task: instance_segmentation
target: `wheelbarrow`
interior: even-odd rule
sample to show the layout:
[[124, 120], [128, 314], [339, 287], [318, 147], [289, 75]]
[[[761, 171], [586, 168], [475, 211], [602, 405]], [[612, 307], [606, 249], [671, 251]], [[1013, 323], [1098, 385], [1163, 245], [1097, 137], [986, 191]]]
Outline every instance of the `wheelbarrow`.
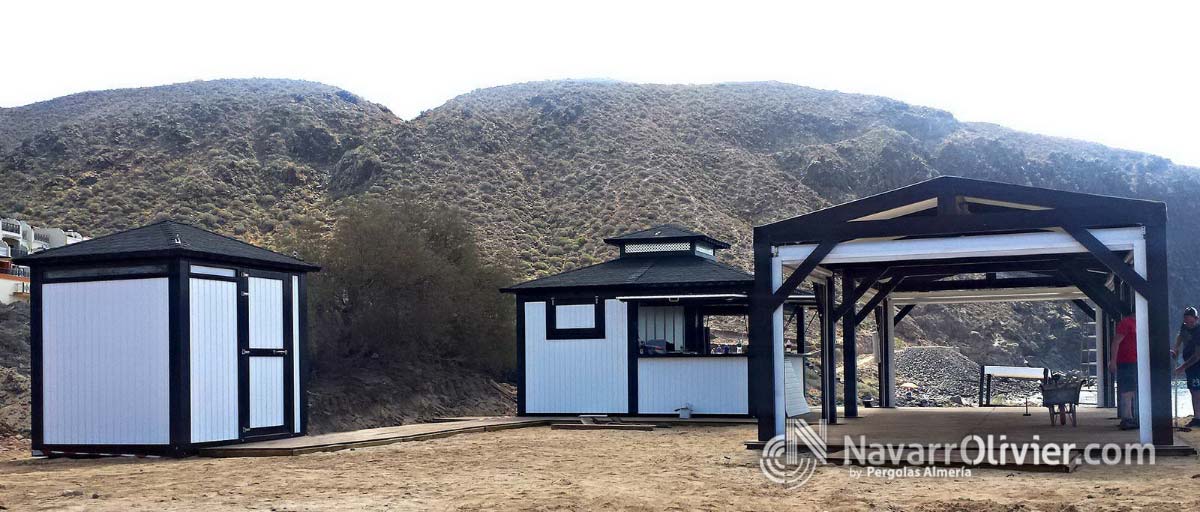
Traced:
[[1073, 380], [1065, 381], [1054, 379], [1047, 379], [1041, 386], [1043, 405], [1048, 408], [1052, 425], [1060, 424], [1065, 426], [1069, 415], [1072, 427], [1077, 426], [1077, 410], [1080, 398], [1081, 390], [1085, 382], [1081, 380]]

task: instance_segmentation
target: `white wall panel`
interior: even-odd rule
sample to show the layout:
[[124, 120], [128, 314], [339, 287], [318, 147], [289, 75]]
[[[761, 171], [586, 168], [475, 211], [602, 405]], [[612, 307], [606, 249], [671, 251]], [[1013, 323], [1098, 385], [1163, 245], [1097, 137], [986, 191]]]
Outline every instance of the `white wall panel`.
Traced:
[[249, 339], [251, 348], [284, 348], [283, 301], [283, 281], [276, 279], [250, 277], [248, 281], [249, 303]]
[[680, 306], [639, 306], [638, 311], [638, 324], [640, 341], [655, 340], [666, 340], [674, 344], [676, 351], [682, 351], [684, 347], [685, 325], [684, 308]]
[[293, 418], [294, 432], [301, 433], [301, 409], [302, 399], [300, 381], [301, 368], [300, 361], [300, 333], [299, 276], [292, 276], [292, 298], [292, 331], [293, 335], [292, 344], [293, 384]]
[[556, 316], [555, 320], [557, 329], [590, 329], [595, 327], [595, 317], [596, 313], [594, 304], [579, 304], [575, 305], [555, 305]]
[[170, 439], [169, 404], [169, 355], [168, 280], [163, 278], [47, 284], [42, 285], [43, 352], [42, 357], [44, 442], [48, 444], [168, 444]]
[[808, 413], [810, 410], [805, 396], [804, 373], [804, 357], [796, 356], [792, 357], [785, 357], [785, 398], [786, 416], [792, 417]]
[[233, 282], [191, 278], [189, 282], [190, 340], [190, 365], [191, 441], [195, 443], [239, 439], [239, 432], [237, 284]]
[[267, 357], [249, 357], [250, 382], [249, 397], [250, 428], [271, 427], [284, 425], [284, 366], [285, 358], [269, 356]]
[[668, 358], [641, 358], [638, 362], [638, 412], [645, 414], [675, 414], [674, 410], [690, 403], [695, 414], [748, 414], [747, 357], [673, 357]]
[[525, 389], [526, 411], [532, 413], [623, 413], [628, 411], [628, 365], [627, 308], [625, 303], [615, 300], [607, 300], [605, 306], [605, 338], [580, 340], [547, 340], [545, 329], [547, 309], [545, 302], [529, 302], [525, 304]]

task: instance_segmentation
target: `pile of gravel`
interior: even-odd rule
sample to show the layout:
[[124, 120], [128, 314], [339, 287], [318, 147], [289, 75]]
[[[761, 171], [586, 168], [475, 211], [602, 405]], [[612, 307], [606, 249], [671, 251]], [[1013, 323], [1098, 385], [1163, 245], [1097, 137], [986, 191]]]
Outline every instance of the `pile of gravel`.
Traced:
[[[911, 347], [897, 351], [895, 355], [895, 370], [897, 381], [896, 398], [898, 406], [923, 407], [952, 407], [978, 404], [980, 366], [953, 347], [928, 346], [924, 347]], [[1016, 399], [1038, 391], [1037, 382], [1001, 379], [993, 381], [993, 402], [998, 404], [998, 398]], [[917, 384], [917, 389], [905, 389], [899, 386], [904, 383]]]

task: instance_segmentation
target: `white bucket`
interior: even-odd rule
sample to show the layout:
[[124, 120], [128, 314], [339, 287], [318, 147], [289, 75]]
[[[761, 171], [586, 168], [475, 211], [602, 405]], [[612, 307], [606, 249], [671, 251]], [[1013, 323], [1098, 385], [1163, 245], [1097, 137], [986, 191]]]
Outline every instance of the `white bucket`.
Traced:
[[692, 414], [691, 404], [686, 404], [685, 406], [674, 410], [677, 412], [680, 419], [690, 419]]

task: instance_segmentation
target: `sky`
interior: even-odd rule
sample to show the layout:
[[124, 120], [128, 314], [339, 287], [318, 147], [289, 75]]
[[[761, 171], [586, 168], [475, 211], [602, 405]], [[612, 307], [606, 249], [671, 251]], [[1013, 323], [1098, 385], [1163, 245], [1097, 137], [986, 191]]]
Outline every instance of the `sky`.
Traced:
[[308, 79], [342, 87], [409, 118], [470, 90], [518, 82], [571, 78], [603, 78], [642, 83], [703, 83], [774, 80], [824, 89], [878, 95], [949, 111], [960, 120], [994, 123], [1024, 131], [1086, 140], [1161, 155], [1183, 164], [1200, 166], [1200, 141], [1195, 127], [1200, 119], [1200, 7], [1197, 3], [1117, 2], [729, 2], [719, 3], [660, 1], [465, 2], [253, 1], [142, 2], [111, 0], [103, 2], [7, 2], [0, 4], [0, 107], [12, 107], [88, 90], [149, 86], [203, 79], [259, 77]]

